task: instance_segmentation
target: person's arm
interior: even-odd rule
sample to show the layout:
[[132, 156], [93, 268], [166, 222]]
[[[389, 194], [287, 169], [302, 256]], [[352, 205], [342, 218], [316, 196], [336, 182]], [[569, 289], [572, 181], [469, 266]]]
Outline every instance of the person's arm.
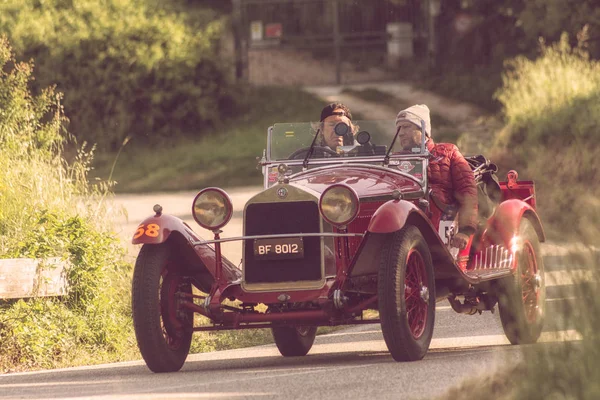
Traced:
[[459, 213], [459, 233], [463, 233], [467, 235], [471, 235], [476, 231], [478, 219], [478, 205], [477, 188], [472, 170], [470, 166], [458, 149], [458, 147], [452, 154], [450, 166], [454, 196], [460, 204]]

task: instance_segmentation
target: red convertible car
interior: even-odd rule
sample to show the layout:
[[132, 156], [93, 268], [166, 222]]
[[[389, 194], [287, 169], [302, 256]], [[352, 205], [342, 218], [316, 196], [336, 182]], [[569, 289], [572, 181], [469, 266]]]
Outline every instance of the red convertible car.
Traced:
[[[135, 266], [132, 288], [133, 321], [139, 349], [149, 369], [155, 372], [178, 371], [185, 362], [194, 331], [270, 328], [280, 353], [285, 356], [305, 356], [312, 347], [318, 326], [380, 323], [385, 342], [395, 361], [421, 360], [428, 350], [433, 332], [436, 302], [447, 300], [457, 313], [474, 314], [498, 308], [505, 333], [512, 344], [536, 342], [540, 334], [544, 317], [545, 289], [540, 244], [546, 238], [536, 209], [534, 182], [517, 180], [517, 172], [510, 171], [505, 182], [493, 178], [497, 168], [482, 156], [469, 157], [480, 190], [479, 228], [465, 249], [452, 248], [451, 239], [456, 230], [456, 214], [450, 205], [441, 205], [430, 196], [427, 173], [430, 156], [424, 143], [407, 153], [395, 150], [395, 121], [356, 121], [356, 130], [350, 135], [348, 125], [339, 124], [335, 132], [348, 138], [336, 151], [316, 145], [319, 123], [281, 123], [269, 127], [267, 145], [260, 163], [264, 177], [264, 189], [249, 200], [243, 210], [243, 237], [220, 238], [234, 211], [228, 193], [216, 187], [203, 188], [192, 201], [192, 214], [199, 225], [213, 232], [214, 237], [204, 240], [179, 218], [164, 213], [157, 204], [152, 215], [142, 222], [133, 236], [133, 244], [142, 244]], [[221, 254], [221, 243], [234, 240], [243, 241], [243, 259], [239, 268]], [[194, 324], [196, 313], [209, 318], [211, 324]], [[365, 310], [378, 310], [378, 318], [364, 318]]]

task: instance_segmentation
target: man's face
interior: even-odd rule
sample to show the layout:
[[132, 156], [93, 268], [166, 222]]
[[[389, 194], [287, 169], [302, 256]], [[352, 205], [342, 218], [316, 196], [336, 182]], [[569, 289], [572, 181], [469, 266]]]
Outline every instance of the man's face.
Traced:
[[338, 108], [334, 110], [334, 113], [338, 113], [341, 115], [332, 115], [326, 118], [323, 122], [323, 136], [325, 145], [335, 150], [339, 146], [343, 146], [343, 137], [335, 134], [334, 128], [336, 124], [340, 122], [344, 122], [350, 126], [351, 126], [351, 122], [349, 118], [344, 115], [344, 111]]
[[415, 125], [409, 122], [403, 122], [396, 128], [399, 129], [398, 137], [397, 141], [398, 140], [403, 150], [410, 150], [415, 147], [420, 147], [421, 143], [421, 136], [422, 134], [419, 128]]

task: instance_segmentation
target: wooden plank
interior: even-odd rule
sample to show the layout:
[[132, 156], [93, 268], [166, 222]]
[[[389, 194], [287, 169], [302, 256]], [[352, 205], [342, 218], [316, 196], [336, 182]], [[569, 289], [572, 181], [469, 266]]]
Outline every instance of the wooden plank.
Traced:
[[66, 271], [67, 261], [57, 258], [39, 259], [29, 259], [25, 258], [11, 259], [0, 259], [0, 299], [9, 299], [35, 297], [58, 296], [67, 294], [67, 289]]

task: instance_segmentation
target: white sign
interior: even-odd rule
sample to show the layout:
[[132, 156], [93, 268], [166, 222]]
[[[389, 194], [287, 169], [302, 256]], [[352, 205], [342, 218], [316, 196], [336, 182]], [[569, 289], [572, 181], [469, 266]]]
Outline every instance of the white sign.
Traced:
[[254, 41], [259, 41], [263, 40], [263, 25], [262, 21], [252, 21], [250, 25], [251, 36], [251, 40]]

